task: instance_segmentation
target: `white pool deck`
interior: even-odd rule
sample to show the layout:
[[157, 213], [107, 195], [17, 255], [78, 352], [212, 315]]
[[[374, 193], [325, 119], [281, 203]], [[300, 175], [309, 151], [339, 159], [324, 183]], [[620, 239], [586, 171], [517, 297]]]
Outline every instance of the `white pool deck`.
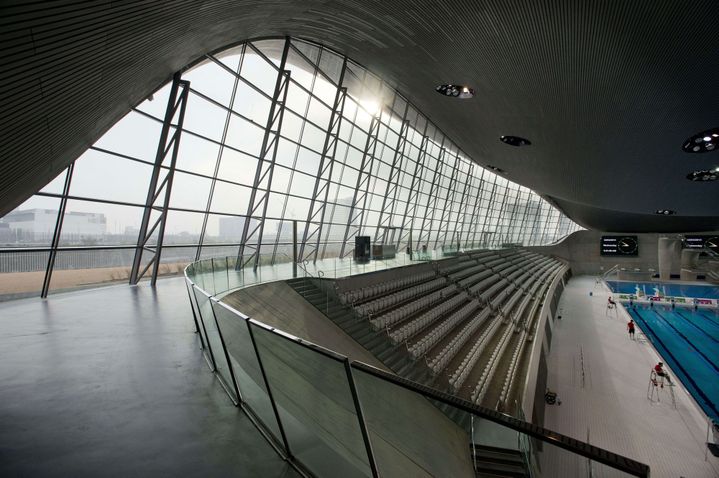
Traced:
[[676, 410], [672, 405], [668, 389], [659, 392], [659, 402], [647, 400], [650, 371], [660, 357], [638, 328], [636, 341], [630, 340], [626, 327], [629, 317], [623, 308], [608, 313], [606, 308], [609, 291], [603, 284], [595, 284], [595, 276], [581, 276], [570, 279], [559, 303], [558, 313], [563, 319], [555, 319], [548, 362], [548, 387], [557, 392], [562, 402], [560, 406], [546, 406], [545, 427], [584, 441], [589, 437], [589, 443], [649, 464], [652, 477], [681, 477], [690, 478], [719, 477], [719, 459], [706, 452], [707, 419], [681, 385], [675, 387]]

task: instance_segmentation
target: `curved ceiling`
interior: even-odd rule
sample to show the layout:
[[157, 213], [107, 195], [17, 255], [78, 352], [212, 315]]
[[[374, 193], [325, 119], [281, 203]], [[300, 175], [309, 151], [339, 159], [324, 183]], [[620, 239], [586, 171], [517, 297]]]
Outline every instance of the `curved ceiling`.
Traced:
[[[391, 82], [477, 162], [507, 170], [507, 177], [553, 199], [570, 217], [587, 227], [615, 231], [642, 229], [656, 231], [673, 230], [679, 223], [684, 231], [713, 229], [719, 226], [719, 182], [699, 184], [684, 179], [690, 170], [719, 168], [719, 152], [686, 154], [680, 149], [686, 137], [719, 125], [719, 68], [716, 26], [719, 4], [709, 0], [686, 2], [648, 0], [625, 2], [487, 0], [483, 2], [384, 0], [295, 1], [181, 0], [170, 2], [36, 2], [0, 8], [2, 134], [0, 138], [0, 214], [6, 213], [55, 176], [128, 111], [181, 68], [205, 54], [248, 38], [283, 35], [307, 38], [345, 54]], [[436, 94], [433, 87], [445, 83], [467, 83], [477, 91], [473, 100], [455, 101]], [[527, 137], [533, 145], [516, 149], [498, 141], [501, 134]], [[678, 211], [670, 224], [652, 215], [658, 208]]]

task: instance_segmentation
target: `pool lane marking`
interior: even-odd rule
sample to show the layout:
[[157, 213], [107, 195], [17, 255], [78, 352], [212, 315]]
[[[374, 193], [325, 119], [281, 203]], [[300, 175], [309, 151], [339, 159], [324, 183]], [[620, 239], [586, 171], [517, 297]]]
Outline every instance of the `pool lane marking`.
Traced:
[[[700, 387], [675, 356], [670, 349], [666, 346], [661, 338], [652, 328], [647, 320], [640, 314], [638, 310], [633, 309], [631, 315], [633, 316], [644, 324], [645, 328], [654, 338], [659, 345], [663, 348], [666, 353], [666, 356], [674, 362], [675, 366], [671, 366], [673, 370], [681, 372], [687, 382], [692, 385], [693, 389], [699, 394], [699, 398], [690, 393], [700, 406], [702, 408], [698, 398], [703, 399], [703, 403], [719, 418], [719, 410], [717, 407], [704, 390]], [[656, 312], [652, 310], [647, 311], [650, 312]]]
[[719, 367], [711, 360], [700, 350], [695, 346], [691, 340], [690, 340], [672, 324], [661, 314], [658, 311], [654, 310], [654, 313], [664, 320], [666, 324], [670, 327], [680, 336], [700, 355], [708, 362], [715, 371], [719, 374]]
[[707, 336], [708, 338], [716, 343], [719, 343], [719, 341], [715, 337], [711, 335], [706, 331], [697, 325], [688, 317], [683, 314], [678, 310], [673, 311], [686, 320], [688, 324], [689, 324], [698, 330], [703, 334]]

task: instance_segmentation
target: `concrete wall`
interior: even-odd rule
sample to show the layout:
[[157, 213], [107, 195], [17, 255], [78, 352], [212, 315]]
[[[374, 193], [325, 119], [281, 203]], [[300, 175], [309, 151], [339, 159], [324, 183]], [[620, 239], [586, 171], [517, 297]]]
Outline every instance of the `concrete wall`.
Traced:
[[[586, 230], [575, 232], [558, 244], [547, 246], [527, 247], [527, 249], [546, 254], [554, 255], [569, 261], [574, 275], [588, 274], [593, 275], [600, 274], [618, 264], [620, 268], [633, 269], [637, 268], [642, 269], [652, 268], [658, 271], [659, 262], [658, 253], [658, 244], [660, 238], [678, 239], [680, 234], [632, 233], [620, 233]], [[639, 246], [639, 255], [630, 257], [600, 256], [600, 240], [602, 235], [625, 235], [637, 235]], [[672, 257], [670, 269], [671, 274], [680, 274], [681, 257]], [[690, 233], [700, 235], [708, 235], [717, 234], [717, 232]]]

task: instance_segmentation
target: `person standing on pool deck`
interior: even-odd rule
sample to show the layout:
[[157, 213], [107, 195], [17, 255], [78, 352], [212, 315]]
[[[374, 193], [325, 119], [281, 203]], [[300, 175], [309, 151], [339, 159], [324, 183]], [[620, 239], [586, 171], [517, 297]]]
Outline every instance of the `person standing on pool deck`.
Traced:
[[631, 340], [634, 340], [635, 334], [635, 324], [633, 320], [631, 318], [627, 325], [628, 332]]

